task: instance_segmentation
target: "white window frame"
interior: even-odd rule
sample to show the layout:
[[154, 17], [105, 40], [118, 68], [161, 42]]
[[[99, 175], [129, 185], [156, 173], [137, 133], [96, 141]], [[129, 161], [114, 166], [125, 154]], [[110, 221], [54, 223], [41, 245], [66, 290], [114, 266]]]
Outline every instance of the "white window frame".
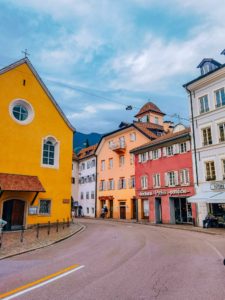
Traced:
[[[225, 121], [223, 122], [221, 122], [217, 124], [218, 128], [218, 131], [219, 143], [224, 142], [225, 142]], [[223, 126], [223, 130], [224, 138], [222, 139], [221, 140], [220, 129], [221, 124]]]
[[[41, 167], [46, 168], [60, 169], [59, 168], [59, 164], [60, 146], [60, 142], [53, 136], [46, 136], [46, 137], [42, 139], [41, 152]], [[54, 146], [54, 163], [53, 165], [45, 164], [44, 165], [43, 160], [44, 144], [49, 141], [52, 142]]]
[[[212, 181], [216, 180], [216, 165], [214, 160], [206, 160], [205, 162], [204, 160], [205, 169], [204, 167], [205, 171], [205, 180], [208, 181]], [[209, 168], [210, 174], [208, 177], [207, 170], [207, 165], [208, 163], [212, 163], [214, 164], [214, 168], [215, 178], [213, 176], [212, 167], [210, 164], [210, 170]]]
[[[174, 147], [173, 146], [175, 145], [169, 145], [171, 146], [167, 146], [166, 149], [166, 155], [169, 156], [173, 156], [174, 154]], [[172, 149], [172, 151], [168, 150], [171, 149]]]
[[[206, 126], [208, 127], [201, 128], [201, 133], [202, 145], [203, 147], [208, 146], [213, 144], [212, 130], [211, 126]], [[208, 131], [206, 131], [207, 133], [206, 139], [207, 143], [204, 142], [204, 135], [203, 131], [208, 129], [209, 129], [210, 129], [211, 139], [211, 143], [209, 143], [209, 138]]]
[[[198, 98], [199, 102], [198, 101], [199, 105], [199, 114], [202, 114], [208, 112], [210, 110], [209, 105], [209, 99], [207, 94], [205, 95], [204, 95]], [[203, 110], [201, 110], [201, 100], [203, 100]], [[207, 104], [206, 106], [206, 101], [205, 101], [207, 98]], [[208, 106], [208, 110], [207, 108]]]
[[153, 186], [154, 188], [158, 188], [162, 186], [161, 185], [160, 173], [155, 173], [157, 174], [153, 174]]
[[148, 176], [146, 175], [142, 176], [141, 177], [141, 188], [144, 189], [148, 189]]
[[[225, 106], [225, 102], [223, 105], [222, 103], [222, 99], [221, 92], [223, 89], [225, 95], [225, 88], [223, 87], [221, 88], [220, 88], [214, 91], [215, 106], [215, 108], [220, 108]], [[220, 98], [219, 96], [220, 100], [219, 98], [220, 101], [218, 105], [217, 100], [216, 93], [219, 92], [220, 92]]]
[[189, 169], [184, 169], [180, 170], [180, 185], [185, 186], [191, 185], [190, 184], [190, 174]]
[[125, 165], [125, 156], [124, 155], [120, 155], [119, 158], [119, 166], [121, 167]]

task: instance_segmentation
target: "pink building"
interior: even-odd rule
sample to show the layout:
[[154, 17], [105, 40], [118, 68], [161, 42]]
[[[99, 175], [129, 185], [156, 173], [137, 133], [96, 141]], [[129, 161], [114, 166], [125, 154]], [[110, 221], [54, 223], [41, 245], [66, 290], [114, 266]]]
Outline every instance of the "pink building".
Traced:
[[196, 217], [196, 209], [195, 204], [188, 203], [187, 198], [195, 194], [194, 189], [192, 163], [190, 136], [190, 130], [186, 128], [182, 125], [178, 124], [171, 133], [166, 134], [149, 143], [134, 149], [130, 152], [135, 154], [135, 168], [136, 190], [136, 196], [138, 199], [138, 214], [139, 218], [146, 219], [153, 223], [195, 223]]

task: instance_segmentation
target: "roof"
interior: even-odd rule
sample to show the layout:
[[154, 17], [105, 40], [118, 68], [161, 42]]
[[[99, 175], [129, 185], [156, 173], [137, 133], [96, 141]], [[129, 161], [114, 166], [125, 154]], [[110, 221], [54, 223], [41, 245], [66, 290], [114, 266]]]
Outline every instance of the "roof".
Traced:
[[79, 159], [75, 152], [73, 152], [72, 159], [72, 160], [76, 160], [74, 161], [78, 160], [79, 160]]
[[162, 115], [166, 115], [154, 104], [155, 103], [149, 102], [145, 104], [139, 111], [135, 116], [135, 117], [139, 117], [144, 114], [148, 112], [154, 112]]
[[147, 148], [165, 143], [172, 140], [180, 138], [184, 136], [188, 136], [190, 133], [190, 128], [187, 128], [183, 130], [175, 133], [168, 133], [154, 140], [149, 143], [147, 143], [139, 147], [133, 149], [129, 152], [138, 152]]
[[45, 84], [44, 83], [31, 63], [29, 59], [27, 57], [20, 60], [1, 69], [0, 70], [0, 75], [5, 73], [23, 64], [26, 64], [29, 68], [41, 86], [52, 102], [56, 109], [64, 120], [65, 122], [72, 131], [75, 131], [75, 129], [69, 121], [61, 109], [52, 95]]
[[205, 63], [209, 62], [219, 67], [222, 66], [220, 65], [222, 64], [217, 61], [211, 58], [204, 58], [197, 67], [197, 68], [201, 68]]
[[95, 154], [95, 150], [96, 150], [98, 144], [97, 144], [84, 148], [81, 150], [80, 151], [77, 155], [77, 156], [79, 160], [82, 159], [86, 158]]
[[0, 189], [3, 191], [17, 191], [36, 192], [45, 192], [45, 190], [37, 176], [21, 175], [16, 174], [0, 173]]
[[225, 64], [221, 64], [219, 67], [203, 75], [201, 75], [198, 77], [184, 84], [183, 87], [186, 88], [190, 85], [206, 77], [211, 74], [212, 74], [225, 67]]
[[158, 136], [154, 133], [150, 130], [153, 129], [153, 130], [157, 129], [161, 131], [162, 130], [163, 132], [163, 127], [159, 125], [151, 123], [145, 122], [134, 122], [134, 124], [133, 124], [135, 128], [136, 128], [143, 133], [149, 138], [152, 139], [156, 139]]

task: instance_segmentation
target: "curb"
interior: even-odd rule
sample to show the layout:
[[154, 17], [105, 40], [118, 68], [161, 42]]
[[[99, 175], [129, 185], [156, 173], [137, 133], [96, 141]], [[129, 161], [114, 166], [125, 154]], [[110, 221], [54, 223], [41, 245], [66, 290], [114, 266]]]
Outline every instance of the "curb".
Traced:
[[[138, 222], [131, 220], [126, 220], [108, 219], [96, 218], [95, 220], [109, 221], [110, 222], [120, 223], [145, 225], [155, 227], [159, 227], [176, 230], [191, 231], [189, 232], [201, 233], [211, 235], [223, 236], [225, 234], [225, 230], [224, 229], [224, 234], [222, 233], [212, 232], [208, 231], [204, 231], [201, 229], [194, 229], [190, 227], [191, 228], [173, 227], [172, 225], [170, 226], [163, 224], [157, 224], [145, 222]], [[196, 227], [194, 228], [199, 228], [197, 227]]]
[[43, 245], [36, 247], [25, 250], [24, 251], [13, 254], [5, 255], [7, 256], [0, 257], [0, 261], [4, 259], [5, 259], [16, 256], [30, 252], [32, 252], [36, 250], [51, 246], [52, 245], [56, 244], [69, 238], [76, 234], [85, 230], [86, 228], [86, 226], [82, 224], [78, 223], [77, 225], [81, 227], [79, 228], [72, 233], [65, 236], [59, 239], [49, 243], [50, 244]]

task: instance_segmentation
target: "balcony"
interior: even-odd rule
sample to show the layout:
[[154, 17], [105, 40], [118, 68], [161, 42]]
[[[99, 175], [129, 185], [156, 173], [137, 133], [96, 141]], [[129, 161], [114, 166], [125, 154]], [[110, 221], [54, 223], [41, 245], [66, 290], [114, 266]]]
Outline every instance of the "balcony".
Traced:
[[126, 150], [126, 144], [124, 141], [123, 143], [119, 142], [117, 143], [111, 143], [110, 148], [112, 150], [119, 154], [124, 154]]

